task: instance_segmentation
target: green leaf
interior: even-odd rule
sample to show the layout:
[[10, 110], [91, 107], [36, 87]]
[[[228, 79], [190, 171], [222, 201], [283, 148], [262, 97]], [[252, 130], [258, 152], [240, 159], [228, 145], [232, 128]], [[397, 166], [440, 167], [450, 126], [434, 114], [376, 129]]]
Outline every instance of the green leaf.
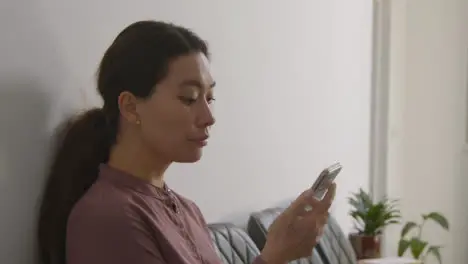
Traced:
[[372, 198], [371, 198], [369, 194], [368, 194], [362, 189], [360, 189], [360, 195], [363, 200], [365, 205], [370, 206], [373, 204]]
[[410, 241], [410, 246], [413, 257], [414, 257], [417, 259], [419, 259], [426, 246], [428, 245], [428, 242], [420, 240], [421, 239], [416, 238], [412, 238]]
[[439, 264], [443, 263], [442, 262], [442, 258], [440, 252], [440, 248], [441, 250], [442, 246], [430, 246], [427, 251], [428, 256], [430, 254], [431, 254], [437, 259]]
[[401, 235], [402, 239], [409, 231], [418, 226], [415, 222], [410, 222], [412, 221], [408, 222], [407, 222], [403, 228], [402, 227]]
[[359, 210], [359, 212], [362, 208], [362, 204], [356, 199], [352, 197], [350, 197], [349, 199], [348, 197], [348, 202], [351, 206], [355, 208], [355, 210]]
[[349, 214], [355, 221], [355, 225], [361, 234], [372, 235], [377, 235], [382, 233], [384, 228], [389, 225], [400, 223], [401, 216], [400, 212], [397, 208], [398, 200], [391, 200], [387, 198], [384, 198], [377, 202], [375, 202], [371, 199], [370, 195], [361, 188], [357, 193], [353, 193], [348, 199], [348, 202], [351, 207]]
[[440, 213], [436, 212], [432, 212], [426, 215], [423, 215], [423, 217], [425, 220], [430, 219], [436, 222], [437, 223], [446, 230], [449, 230], [449, 225], [448, 220]]
[[410, 241], [403, 239], [402, 238], [399, 242], [398, 249], [398, 256], [401, 257], [402, 257], [410, 245]]

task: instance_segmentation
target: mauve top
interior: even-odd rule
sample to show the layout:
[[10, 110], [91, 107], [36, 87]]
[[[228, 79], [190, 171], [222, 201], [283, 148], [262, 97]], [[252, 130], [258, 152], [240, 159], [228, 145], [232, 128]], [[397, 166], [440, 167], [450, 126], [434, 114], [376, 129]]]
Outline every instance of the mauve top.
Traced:
[[[73, 209], [68, 220], [66, 246], [67, 264], [216, 264], [223, 263], [216, 253], [204, 219], [198, 207], [191, 201], [166, 188], [158, 188], [147, 182], [128, 174], [105, 165], [101, 165], [98, 180], [78, 202]], [[257, 264], [265, 263], [259, 256], [253, 263]]]

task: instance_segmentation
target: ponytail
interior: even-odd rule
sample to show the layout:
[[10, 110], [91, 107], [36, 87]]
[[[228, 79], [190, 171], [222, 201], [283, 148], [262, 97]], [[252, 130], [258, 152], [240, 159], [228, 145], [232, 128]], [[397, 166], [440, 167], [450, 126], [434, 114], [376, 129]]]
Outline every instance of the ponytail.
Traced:
[[110, 149], [115, 140], [115, 134], [111, 131], [109, 123], [103, 109], [92, 109], [73, 119], [68, 120], [58, 131], [58, 140], [55, 151], [53, 154], [39, 215], [38, 234], [40, 259], [42, 264], [66, 264], [65, 248], [66, 234], [68, 217], [74, 205], [78, 201], [97, 179], [99, 164], [108, 162]]

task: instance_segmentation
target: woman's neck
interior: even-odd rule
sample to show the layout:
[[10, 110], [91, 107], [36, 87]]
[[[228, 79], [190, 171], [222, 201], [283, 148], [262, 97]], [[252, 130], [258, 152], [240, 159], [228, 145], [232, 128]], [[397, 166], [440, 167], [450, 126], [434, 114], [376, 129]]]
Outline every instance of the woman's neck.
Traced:
[[155, 158], [143, 147], [139, 147], [138, 144], [125, 144], [123, 141], [111, 148], [108, 165], [117, 169], [128, 173], [151, 183], [157, 187], [162, 188], [164, 185], [164, 174], [171, 162], [163, 162]]

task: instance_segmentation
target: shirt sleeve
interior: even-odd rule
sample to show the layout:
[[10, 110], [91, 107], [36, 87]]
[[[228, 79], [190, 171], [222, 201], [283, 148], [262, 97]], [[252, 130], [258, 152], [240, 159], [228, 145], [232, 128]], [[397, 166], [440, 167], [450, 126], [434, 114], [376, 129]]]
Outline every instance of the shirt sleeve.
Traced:
[[166, 264], [158, 247], [157, 243], [151, 236], [147, 228], [141, 218], [136, 213], [124, 208], [101, 212], [97, 211], [99, 210], [72, 213], [69, 218], [67, 230], [67, 239], [66, 252], [68, 264], [104, 264], [108, 263], [117, 264]]

